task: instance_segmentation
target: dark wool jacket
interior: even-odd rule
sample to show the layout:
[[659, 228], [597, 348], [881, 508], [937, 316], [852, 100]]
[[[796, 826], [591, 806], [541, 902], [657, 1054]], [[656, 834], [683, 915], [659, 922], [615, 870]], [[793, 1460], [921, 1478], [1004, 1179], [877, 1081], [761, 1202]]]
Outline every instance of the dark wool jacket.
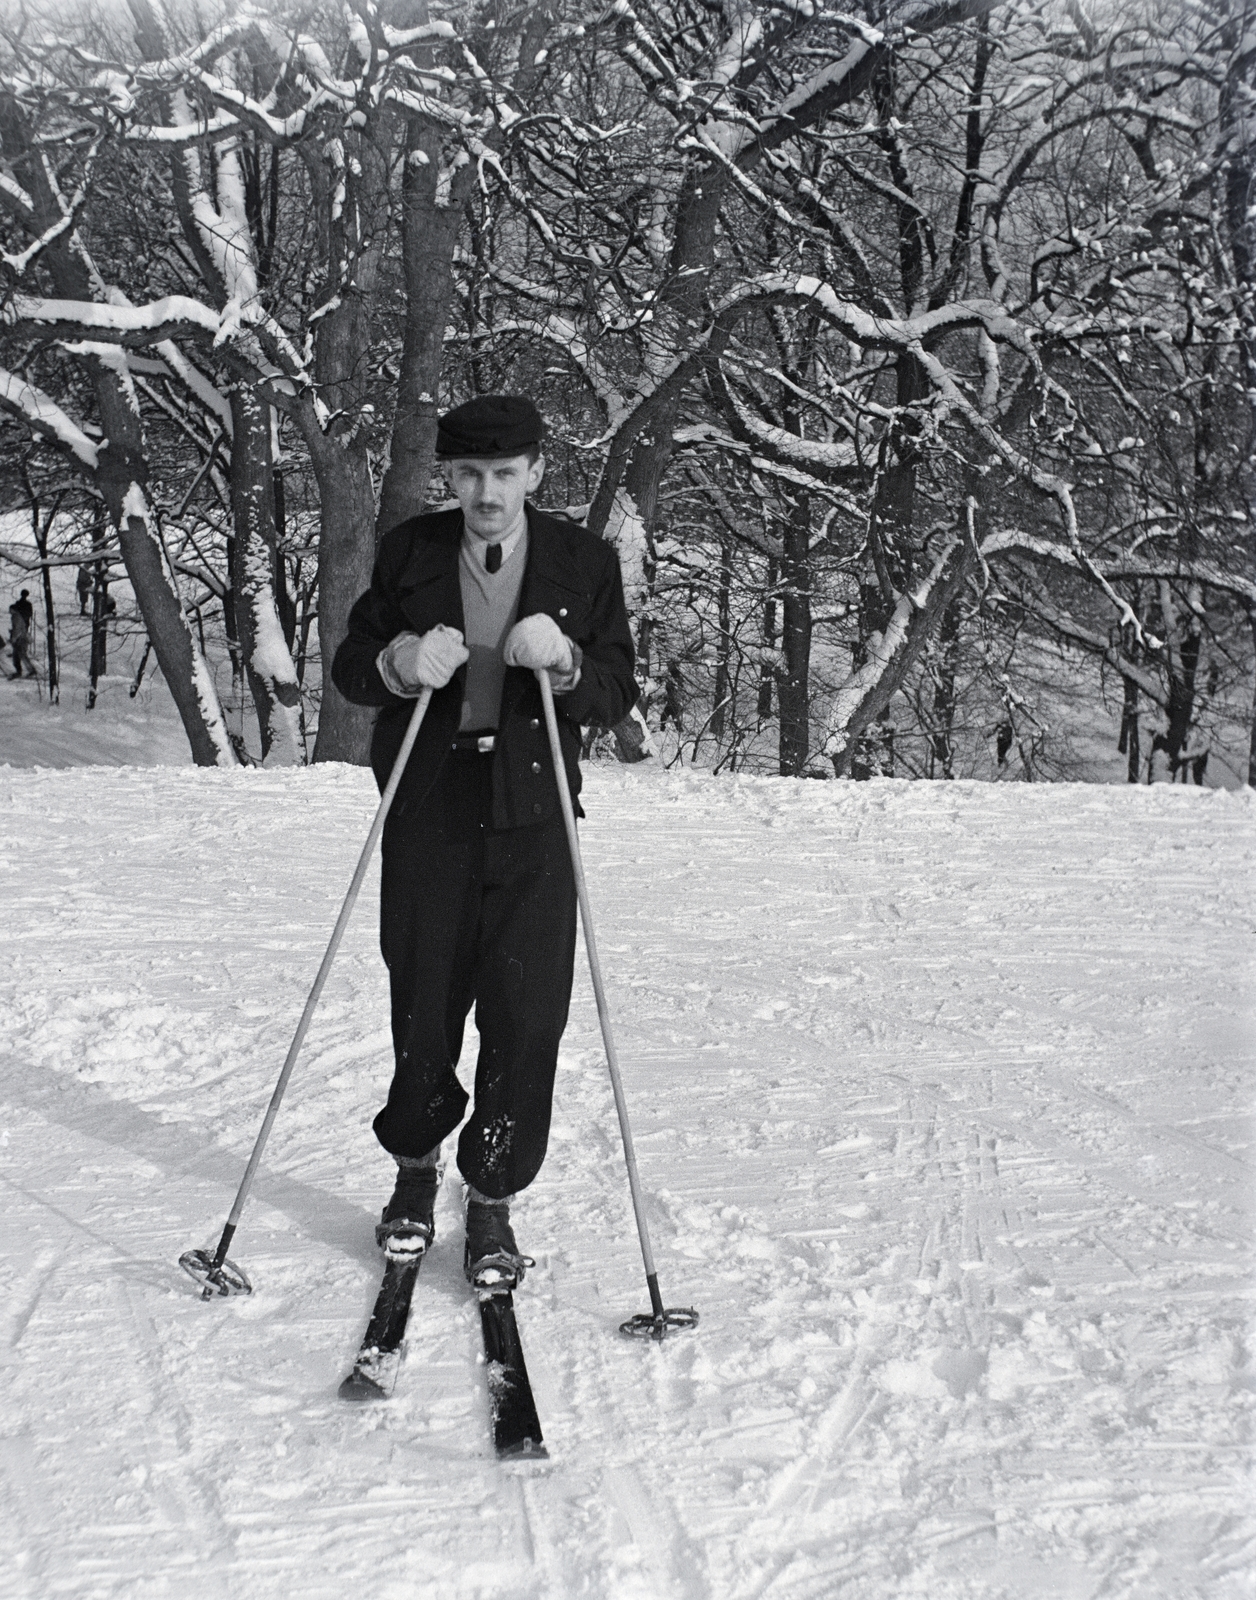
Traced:
[[[573, 797], [579, 792], [580, 725], [614, 726], [631, 710], [639, 692], [633, 677], [634, 650], [623, 599], [618, 557], [613, 547], [576, 524], [544, 514], [528, 504], [528, 558], [519, 598], [518, 617], [547, 613], [583, 651], [581, 679], [574, 691], [555, 699], [562, 749]], [[458, 565], [463, 528], [462, 513], [456, 509], [411, 518], [387, 533], [381, 542], [370, 589], [358, 599], [350, 612], [347, 635], [335, 655], [331, 677], [342, 694], [353, 703], [380, 707], [371, 748], [372, 768], [382, 790], [401, 744], [414, 702], [391, 694], [375, 665], [379, 652], [400, 632], [424, 633], [441, 623], [465, 631]], [[534, 826], [559, 814], [559, 801], [544, 723], [540, 690], [533, 671], [513, 667], [506, 671], [492, 772], [494, 827]], [[393, 805], [396, 818], [427, 794], [451, 748], [460, 721], [465, 666], [433, 697]]]

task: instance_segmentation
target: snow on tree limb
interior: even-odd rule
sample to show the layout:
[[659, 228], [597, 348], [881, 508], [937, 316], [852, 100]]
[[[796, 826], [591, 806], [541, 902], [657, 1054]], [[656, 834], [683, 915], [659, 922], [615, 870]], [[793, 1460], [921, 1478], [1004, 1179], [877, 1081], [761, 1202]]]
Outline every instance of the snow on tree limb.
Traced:
[[[1199, 583], [1227, 593], [1256, 606], [1256, 577], [1204, 560], [1172, 561], [1138, 560], [1124, 555], [1104, 559], [1091, 558], [1094, 569], [1107, 582], [1130, 580], [1167, 580]], [[1022, 528], [1004, 525], [986, 534], [979, 545], [982, 555], [988, 558], [1000, 553], [1022, 551], [1044, 560], [1076, 568], [1076, 554], [1070, 547]], [[1159, 642], [1149, 638], [1151, 647]]]
[[765, 422], [744, 405], [734, 386], [726, 384], [721, 397], [732, 410], [736, 428], [761, 448], [768, 451], [773, 459], [825, 472], [848, 469], [856, 464], [857, 458], [853, 440], [830, 440], [806, 438], [785, 428]]
[[230, 440], [233, 426], [230, 406], [220, 390], [186, 357], [173, 340], [164, 340], [156, 346], [157, 352], [171, 372], [215, 418]]
[[1055, 500], [1061, 514], [1068, 543], [1077, 565], [1093, 579], [1118, 612], [1122, 623], [1132, 628], [1137, 639], [1155, 649], [1159, 642], [1144, 634], [1141, 622], [1128, 600], [1117, 594], [1085, 548], [1081, 539], [1071, 486], [1061, 476], [1046, 471], [1019, 450], [972, 405], [939, 359], [918, 345], [914, 352], [947, 403], [963, 414], [978, 435], [1021, 477]]
[[30, 194], [8, 174], [0, 170], [0, 202], [26, 220], [33, 218], [36, 204]]
[[856, 19], [849, 19], [856, 37], [841, 60], [828, 64], [803, 84], [794, 89], [775, 107], [760, 116], [755, 149], [773, 149], [857, 97], [866, 88], [879, 64], [895, 49], [909, 43], [912, 35], [926, 36], [968, 20], [972, 20], [998, 9], [1005, 0], [955, 0], [951, 3], [922, 4], [917, 0], [892, 9], [876, 30]]
[[99, 462], [99, 449], [48, 395], [22, 378], [0, 367], [0, 405], [26, 422], [33, 430], [50, 439], [68, 452], [83, 467], [95, 472]]
[[11, 327], [79, 328], [117, 337], [118, 341], [142, 344], [157, 343], [169, 337], [172, 331], [207, 333], [216, 338], [221, 330], [222, 317], [201, 302], [184, 295], [165, 296], [144, 306], [121, 306], [90, 301], [66, 300], [19, 294], [12, 297], [3, 307], [2, 320]]
[[16, 253], [3, 253], [0, 258], [20, 278], [28, 267], [54, 241], [75, 228], [78, 216], [89, 192], [89, 181], [101, 141], [99, 137], [92, 144], [85, 159], [83, 176], [76, 192], [64, 208], [62, 216], [49, 227], [24, 250]]
[[124, 347], [116, 343], [97, 341], [73, 341], [61, 340], [62, 347], [70, 354], [94, 360], [113, 373], [117, 382], [118, 391], [138, 418], [140, 414], [140, 405], [129, 363], [128, 354]]
[[213, 675], [195, 636], [177, 575], [154, 517], [148, 496], [139, 484], [131, 483], [122, 499], [121, 516], [133, 535], [141, 531], [159, 551], [179, 607], [190, 655], [192, 689], [200, 708], [205, 731], [216, 753], [218, 766], [235, 767], [238, 762], [225, 721]]
[[168, 147], [189, 147], [203, 141], [210, 141], [239, 132], [245, 124], [240, 116], [222, 110], [211, 117], [177, 124], [130, 124], [123, 134], [128, 143]]
[[840, 296], [831, 285], [812, 275], [789, 276], [767, 274], [738, 284], [718, 302], [717, 313], [787, 302], [808, 302], [855, 345], [867, 349], [905, 350], [918, 343], [931, 344], [946, 333], [982, 328], [992, 339], [1009, 344], [1032, 358], [1032, 345], [1024, 326], [1011, 317], [999, 302], [988, 299], [957, 301], [905, 318], [879, 316]]
[[1057, 604], [1048, 597], [1040, 584], [1030, 581], [1034, 608], [1038, 616], [1064, 640], [1078, 644], [1116, 670], [1122, 677], [1134, 683], [1155, 704], [1167, 710], [1170, 704], [1170, 697], [1160, 680], [1134, 662], [1112, 643], [1111, 638], [1077, 621], [1065, 606]]
[[125, 347], [162, 346], [179, 334], [209, 335], [215, 347], [233, 342], [243, 333], [259, 332], [271, 343], [280, 365], [271, 369], [253, 364], [254, 373], [263, 378], [285, 377], [308, 395], [323, 426], [330, 420], [330, 410], [316, 392], [307, 365], [280, 324], [264, 310], [256, 299], [247, 305], [233, 299], [218, 313], [199, 301], [183, 295], [166, 296], [143, 307], [16, 295], [0, 310], [0, 321], [17, 331], [41, 330], [64, 343], [72, 342], [78, 332], [87, 331]]
[[934, 588], [942, 579], [961, 540], [958, 533], [951, 533], [933, 555], [929, 571], [901, 594], [884, 629], [871, 635], [866, 646], [867, 654], [863, 664], [849, 674], [838, 689], [828, 713], [822, 749], [830, 757], [847, 749], [849, 724], [863, 701], [888, 672], [895, 657], [905, 647], [913, 614], [923, 610]]

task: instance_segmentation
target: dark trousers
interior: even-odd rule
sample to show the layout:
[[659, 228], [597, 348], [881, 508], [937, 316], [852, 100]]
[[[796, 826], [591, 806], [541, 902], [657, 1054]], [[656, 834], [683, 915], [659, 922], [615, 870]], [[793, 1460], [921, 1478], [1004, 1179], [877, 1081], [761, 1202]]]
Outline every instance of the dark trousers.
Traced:
[[382, 838], [381, 943], [390, 978], [395, 1070], [387, 1102], [373, 1122], [379, 1142], [394, 1155], [418, 1157], [434, 1148], [461, 1123], [469, 1097], [455, 1074], [471, 1004], [481, 1040], [474, 1087], [474, 1109], [458, 1141], [458, 1167], [469, 1183], [488, 1196], [501, 1197], [525, 1188], [538, 1173], [546, 1152], [558, 1048], [568, 1015], [576, 935], [576, 896], [570, 857], [561, 819], [532, 828], [498, 831], [491, 828], [491, 756], [451, 750], [428, 794], [390, 815]]

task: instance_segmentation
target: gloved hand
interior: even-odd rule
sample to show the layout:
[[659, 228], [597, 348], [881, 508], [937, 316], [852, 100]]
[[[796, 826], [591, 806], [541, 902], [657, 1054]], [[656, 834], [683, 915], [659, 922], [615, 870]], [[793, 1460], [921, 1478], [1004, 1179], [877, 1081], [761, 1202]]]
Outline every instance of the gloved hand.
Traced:
[[422, 635], [406, 631], [396, 636], [377, 658], [377, 666], [386, 685], [392, 693], [409, 698], [416, 698], [423, 688], [440, 689], [448, 683], [459, 666], [469, 659], [469, 654], [460, 631], [441, 624]]
[[520, 619], [508, 633], [503, 649], [503, 658], [508, 666], [520, 667], [535, 671], [544, 669], [550, 672], [552, 689], [557, 694], [570, 692], [579, 682], [581, 657], [579, 649], [547, 614], [536, 614]]

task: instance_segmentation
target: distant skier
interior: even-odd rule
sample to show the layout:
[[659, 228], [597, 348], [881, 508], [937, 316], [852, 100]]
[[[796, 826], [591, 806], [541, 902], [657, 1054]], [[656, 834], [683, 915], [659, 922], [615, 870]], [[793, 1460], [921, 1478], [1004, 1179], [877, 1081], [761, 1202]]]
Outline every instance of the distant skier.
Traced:
[[11, 679], [19, 679], [23, 674], [23, 664], [27, 670], [26, 676], [37, 677], [36, 670], [30, 658], [30, 645], [33, 617], [33, 608], [29, 599], [29, 591], [23, 588], [19, 599], [9, 607], [10, 625], [10, 645], [14, 668]]
[[614, 548], [573, 523], [540, 513], [528, 500], [544, 476], [541, 415], [529, 398], [480, 396], [443, 416], [435, 447], [460, 508], [414, 517], [383, 535], [371, 587], [354, 605], [331, 675], [350, 702], [381, 707], [372, 744], [373, 771], [383, 788], [421, 689], [435, 692], [383, 834], [380, 941], [390, 977], [395, 1070], [386, 1105], [374, 1119], [375, 1134], [398, 1163], [397, 1184], [375, 1233], [390, 1255], [420, 1254], [432, 1243], [441, 1143], [461, 1123], [469, 1097], [455, 1075], [468, 1013], [474, 1003], [480, 1041], [473, 1112], [458, 1141], [457, 1163], [467, 1186], [465, 1271], [481, 1287], [517, 1284], [527, 1263], [510, 1228], [509, 1201], [535, 1178], [545, 1156], [559, 1043], [567, 1020], [576, 939], [576, 895], [535, 670], [550, 671], [569, 782], [579, 790], [580, 724], [616, 725], [634, 705], [633, 650]]

